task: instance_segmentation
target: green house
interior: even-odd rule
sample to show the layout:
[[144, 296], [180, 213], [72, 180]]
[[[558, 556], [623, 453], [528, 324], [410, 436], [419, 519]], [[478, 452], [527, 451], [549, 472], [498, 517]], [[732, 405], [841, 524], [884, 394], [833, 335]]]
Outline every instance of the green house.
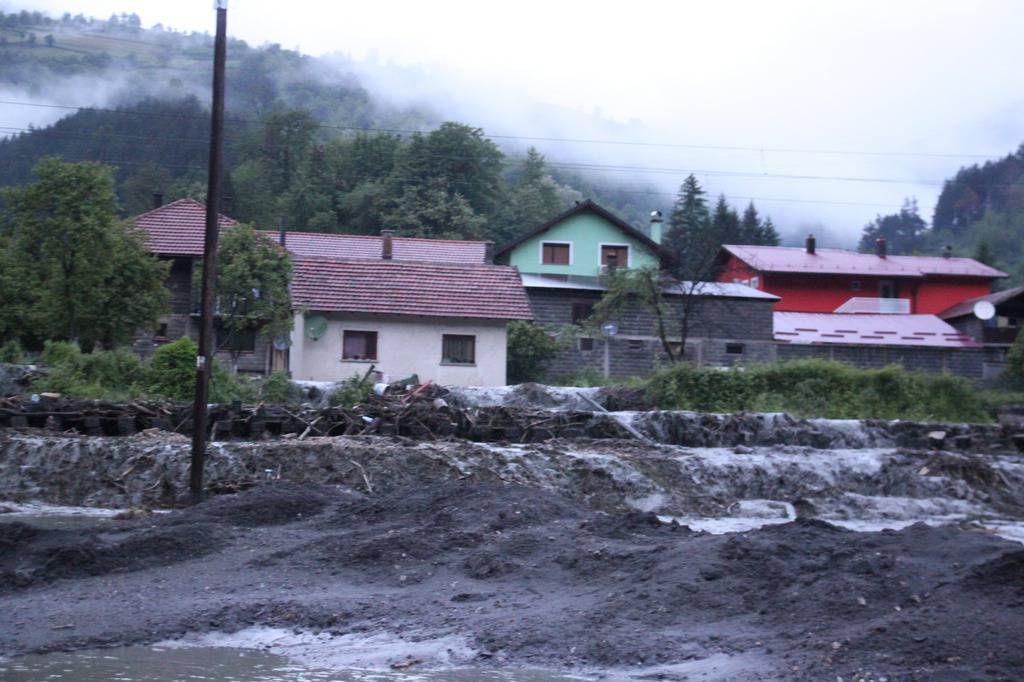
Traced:
[[591, 200], [585, 200], [499, 249], [495, 254], [495, 263], [516, 266], [521, 273], [541, 275], [597, 278], [604, 268], [611, 266], [633, 268], [658, 265], [664, 262], [666, 254], [660, 245], [662, 224], [659, 215], [650, 223], [650, 235], [638, 230]]

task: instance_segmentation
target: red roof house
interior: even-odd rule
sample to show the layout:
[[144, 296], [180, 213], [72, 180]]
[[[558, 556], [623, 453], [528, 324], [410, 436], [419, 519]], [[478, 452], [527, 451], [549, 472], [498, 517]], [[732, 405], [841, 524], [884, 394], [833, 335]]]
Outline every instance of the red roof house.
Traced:
[[[420, 379], [449, 384], [504, 385], [508, 320], [532, 320], [532, 312], [517, 269], [489, 264], [490, 242], [394, 237], [390, 230], [373, 236], [299, 232], [259, 231], [263, 236], [283, 245], [293, 256], [292, 299], [297, 312], [286, 363], [295, 379], [332, 381], [365, 374], [370, 365], [386, 377], [400, 378], [416, 373]], [[174, 326], [179, 335], [196, 332], [190, 304], [191, 266], [202, 254], [205, 225], [205, 205], [185, 198], [136, 217], [135, 224], [145, 233], [148, 249], [172, 261], [172, 299], [182, 301], [164, 327]], [[231, 218], [219, 217], [222, 229], [236, 224]], [[252, 365], [269, 368], [270, 362], [259, 357]]]

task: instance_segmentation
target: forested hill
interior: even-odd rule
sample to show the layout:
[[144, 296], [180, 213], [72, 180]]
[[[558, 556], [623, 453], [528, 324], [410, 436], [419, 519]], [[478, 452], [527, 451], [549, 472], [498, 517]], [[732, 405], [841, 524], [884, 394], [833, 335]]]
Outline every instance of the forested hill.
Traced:
[[[275, 45], [253, 47], [233, 39], [228, 46], [226, 147], [228, 211], [236, 218], [264, 226], [287, 220], [291, 229], [372, 233], [389, 224], [408, 234], [489, 238], [500, 243], [588, 196], [602, 202], [633, 223], [642, 225], [656, 200], [646, 194], [617, 189], [605, 179], [595, 188], [583, 174], [548, 168], [540, 155], [517, 148], [500, 148], [474, 126], [444, 122], [444, 116], [424, 108], [393, 106], [372, 96], [355, 77], [321, 61]], [[178, 32], [159, 26], [146, 30], [137, 15], [118, 15], [102, 21], [74, 15], [55, 20], [34, 12], [0, 15], [0, 84], [23, 91], [20, 101], [92, 106], [84, 110], [66, 109], [67, 115], [52, 126], [29, 129], [4, 128], [12, 136], [0, 142], [0, 186], [31, 181], [31, 168], [42, 157], [55, 154], [71, 161], [101, 161], [114, 169], [123, 210], [127, 216], [149, 209], [153, 192], [162, 193], [167, 201], [184, 196], [204, 198], [209, 115], [201, 103], [209, 99], [211, 39], [208, 35]], [[94, 92], [110, 93], [98, 106]]]

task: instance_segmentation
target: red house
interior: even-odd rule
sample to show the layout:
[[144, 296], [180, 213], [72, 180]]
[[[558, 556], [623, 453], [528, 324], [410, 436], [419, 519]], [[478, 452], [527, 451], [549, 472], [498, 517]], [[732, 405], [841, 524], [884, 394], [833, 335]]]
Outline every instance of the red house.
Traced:
[[809, 236], [805, 248], [734, 245], [723, 245], [719, 282], [740, 282], [781, 297], [774, 310], [779, 312], [846, 313], [937, 314], [962, 301], [990, 294], [994, 280], [1007, 277], [1005, 273], [968, 258], [887, 255], [885, 241], [880, 240], [875, 254], [867, 254], [839, 249], [817, 249], [814, 237]]

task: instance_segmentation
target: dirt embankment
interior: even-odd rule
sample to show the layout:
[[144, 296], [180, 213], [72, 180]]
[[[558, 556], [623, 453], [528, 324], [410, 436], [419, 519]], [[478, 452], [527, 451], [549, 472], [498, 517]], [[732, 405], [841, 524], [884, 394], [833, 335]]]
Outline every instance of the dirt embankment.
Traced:
[[0, 654], [153, 640], [194, 632], [240, 629], [251, 625], [283, 626], [336, 633], [388, 630], [426, 637], [465, 635], [481, 660], [591, 668], [624, 667], [672, 679], [672, 666], [717, 655], [737, 660], [737, 679], [830, 680], [860, 672], [904, 680], [1019, 679], [1024, 671], [1024, 549], [982, 533], [917, 525], [898, 532], [858, 533], [803, 520], [739, 534], [708, 535], [637, 512], [606, 514], [535, 487], [456, 481], [404, 488], [373, 497], [355, 491], [273, 483], [172, 514], [71, 532], [0, 523], [0, 594], [7, 617], [0, 619]]

